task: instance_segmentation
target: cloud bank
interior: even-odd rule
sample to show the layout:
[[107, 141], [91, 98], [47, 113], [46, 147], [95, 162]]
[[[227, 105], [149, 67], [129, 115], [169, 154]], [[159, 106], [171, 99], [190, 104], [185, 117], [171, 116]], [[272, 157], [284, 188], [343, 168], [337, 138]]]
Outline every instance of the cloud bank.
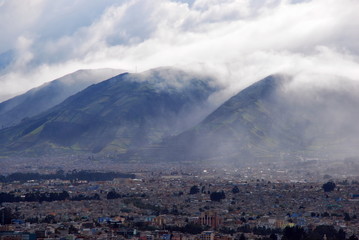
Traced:
[[45, 0], [22, 1], [0, 0], [0, 27], [2, 34], [0, 42], [0, 101], [80, 68], [100, 68], [104, 67], [126, 69], [130, 71], [141, 71], [162, 66], [174, 66], [215, 75], [227, 89], [228, 95], [268, 75], [275, 73], [293, 74], [308, 81], [316, 81], [325, 80], [325, 76], [336, 76], [347, 79], [359, 80], [359, 16], [357, 12], [359, 5], [358, 0], [191, 0], [126, 0], [118, 1], [102, 0], [61, 0], [57, 1]]

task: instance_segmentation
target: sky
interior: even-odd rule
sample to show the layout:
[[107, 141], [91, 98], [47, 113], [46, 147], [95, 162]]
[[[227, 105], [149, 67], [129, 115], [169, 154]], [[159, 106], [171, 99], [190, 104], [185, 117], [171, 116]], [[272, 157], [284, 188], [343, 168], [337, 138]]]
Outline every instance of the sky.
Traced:
[[115, 1], [111, 0], [0, 0], [0, 101], [4, 100], [47, 82], [79, 69], [94, 68], [115, 68], [138, 72], [162, 66], [173, 66], [215, 76], [220, 84], [227, 87], [229, 92], [233, 93], [266, 76], [279, 73], [290, 74], [308, 81], [324, 81], [328, 78], [336, 77], [354, 80], [359, 80], [359, 0], [119, 0]]

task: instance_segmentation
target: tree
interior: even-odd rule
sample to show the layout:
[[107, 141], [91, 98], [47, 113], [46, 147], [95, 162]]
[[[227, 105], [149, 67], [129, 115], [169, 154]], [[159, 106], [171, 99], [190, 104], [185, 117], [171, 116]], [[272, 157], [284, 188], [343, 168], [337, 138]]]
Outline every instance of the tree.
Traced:
[[106, 198], [109, 199], [116, 199], [121, 198], [121, 195], [116, 192], [115, 190], [110, 190], [112, 191], [108, 192]]
[[41, 221], [44, 223], [46, 223], [51, 224], [56, 223], [55, 217], [52, 215], [48, 215]]
[[239, 186], [234, 186], [232, 189], [232, 193], [235, 194], [239, 193], [240, 191], [238, 187]]
[[342, 229], [341, 228], [338, 232], [337, 237], [338, 240], [345, 240], [346, 238], [346, 232]]
[[328, 182], [324, 184], [323, 183], [322, 189], [323, 187], [324, 192], [330, 192], [334, 190], [336, 186], [336, 184], [334, 182], [330, 181]]
[[197, 185], [195, 185], [191, 187], [189, 195], [190, 194], [196, 194], [200, 192], [200, 190]]
[[69, 234], [77, 234], [78, 233], [78, 229], [72, 225], [71, 224], [68, 230]]
[[304, 229], [300, 227], [296, 226], [297, 227], [286, 227], [283, 232], [283, 235], [282, 240], [301, 240], [305, 239], [306, 235]]
[[327, 212], [325, 212], [320, 215], [323, 217], [330, 217], [329, 213]]
[[251, 225], [246, 224], [244, 225], [243, 225], [237, 228], [237, 232], [249, 233], [253, 231], [252, 230], [250, 226]]
[[350, 215], [348, 213], [344, 213], [344, 220], [346, 221], [350, 221], [351, 219]]
[[269, 238], [269, 239], [274, 240], [278, 240], [278, 238], [276, 234], [272, 233]]
[[92, 198], [94, 200], [101, 200], [100, 195], [97, 193], [95, 193]]
[[13, 214], [11, 210], [11, 208], [6, 207], [2, 207], [4, 208], [1, 208], [0, 213], [0, 221], [1, 225], [7, 224], [11, 224], [11, 219], [13, 218]]
[[193, 234], [199, 234], [204, 230], [201, 225], [192, 223], [189, 223], [185, 225], [182, 230], [183, 232]]
[[243, 233], [240, 235], [240, 236], [239, 240], [246, 240], [246, 238]]
[[220, 228], [219, 231], [220, 233], [225, 234], [233, 235], [236, 231], [234, 229], [227, 227], [224, 226]]
[[327, 238], [328, 239], [335, 239], [337, 240], [338, 238], [337, 233], [338, 235], [338, 233], [334, 227], [335, 226], [329, 225], [318, 225], [309, 235], [309, 239], [322, 239], [325, 234]]
[[220, 191], [222, 192], [212, 192], [210, 195], [210, 197], [211, 201], [215, 201], [219, 202], [223, 199], [225, 199], [225, 195], [224, 191]]
[[64, 190], [63, 192], [59, 194], [59, 198], [62, 200], [69, 199], [70, 197], [69, 193], [68, 192]]
[[359, 240], [355, 235], [351, 235], [353, 236], [350, 236], [348, 240]]

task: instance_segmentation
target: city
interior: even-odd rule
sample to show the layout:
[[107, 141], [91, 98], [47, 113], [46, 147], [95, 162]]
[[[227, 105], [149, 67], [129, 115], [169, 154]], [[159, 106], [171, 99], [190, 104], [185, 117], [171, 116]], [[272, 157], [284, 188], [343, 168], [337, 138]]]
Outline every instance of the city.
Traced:
[[[335, 178], [335, 183], [332, 189], [325, 189], [324, 185], [333, 181], [327, 174], [312, 174], [309, 166], [291, 171], [281, 169], [273, 163], [263, 164], [251, 167], [229, 168], [209, 166], [205, 169], [199, 165], [193, 164], [173, 166], [169, 164], [146, 165], [142, 166], [128, 164], [122, 168], [132, 169], [130, 177], [115, 178], [106, 181], [70, 180], [54, 179], [17, 181], [2, 183], [0, 197], [2, 204], [2, 224], [0, 236], [27, 236], [32, 239], [227, 239], [282, 239], [286, 227], [299, 227], [309, 233], [323, 234], [318, 229], [327, 227], [327, 239], [338, 239], [340, 232], [348, 238], [359, 234], [359, 178], [354, 175], [348, 176], [344, 179]], [[62, 170], [57, 174], [65, 174]]]

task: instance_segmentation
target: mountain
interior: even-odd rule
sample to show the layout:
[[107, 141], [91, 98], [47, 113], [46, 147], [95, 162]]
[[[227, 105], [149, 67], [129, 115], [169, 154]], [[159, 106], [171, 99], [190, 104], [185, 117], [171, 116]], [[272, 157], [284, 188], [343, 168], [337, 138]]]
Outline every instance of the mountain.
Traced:
[[216, 109], [208, 100], [217, 90], [212, 79], [183, 71], [169, 68], [160, 68], [138, 74], [125, 73], [89, 87], [67, 99], [58, 105], [36, 116], [26, 119], [17, 125], [0, 131], [0, 151], [2, 155], [20, 154], [24, 155], [97, 153], [112, 156], [117, 160], [136, 161], [179, 161], [234, 162], [290, 160], [321, 158], [338, 158], [355, 157], [359, 155], [359, 125], [355, 123], [359, 116], [359, 83], [343, 79], [313, 82], [303, 82], [290, 76], [272, 75], [244, 89], [229, 99]]
[[47, 83], [46, 83], [23, 94], [10, 99], [4, 102], [0, 103], [0, 125], [2, 128], [15, 125], [21, 121], [22, 119], [34, 116], [60, 103], [70, 96], [82, 90], [92, 84], [105, 80], [125, 71], [121, 70], [111, 69], [97, 69], [95, 70], [80, 70], [73, 73]]
[[125, 73], [91, 86], [80, 92], [70, 97], [60, 104], [36, 116], [26, 119], [16, 126], [4, 129], [0, 133], [0, 147], [3, 155], [18, 153], [31, 155], [51, 153], [84, 152], [112, 152], [124, 154], [135, 149], [139, 149], [147, 145], [161, 142], [163, 138], [183, 131], [201, 120], [212, 109], [207, 99], [216, 89], [210, 86], [211, 79], [179, 70], [168, 68], [159, 68], [139, 74]]
[[183, 161], [205, 160], [218, 162], [223, 161], [238, 161], [293, 159], [314, 158], [341, 158], [359, 155], [359, 127], [356, 123], [356, 119], [359, 119], [359, 83], [344, 80], [334, 81], [326, 81], [327, 85], [321, 85], [309, 83], [298, 83], [288, 76], [273, 75], [266, 78], [246, 88], [228, 100], [196, 126], [176, 136], [168, 138], [157, 152], [152, 153], [152, 157], [159, 156], [164, 160]]

